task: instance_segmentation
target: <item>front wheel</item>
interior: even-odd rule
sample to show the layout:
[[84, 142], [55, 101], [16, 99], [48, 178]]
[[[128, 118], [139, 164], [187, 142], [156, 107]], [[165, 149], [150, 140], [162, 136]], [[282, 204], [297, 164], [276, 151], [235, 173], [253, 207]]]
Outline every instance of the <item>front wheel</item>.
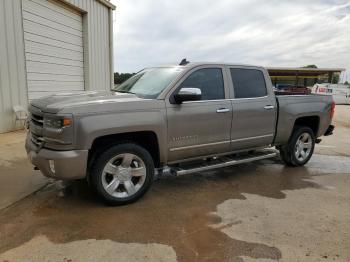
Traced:
[[153, 160], [149, 152], [139, 145], [131, 143], [123, 143], [111, 147], [101, 154], [95, 161], [92, 166], [91, 177], [92, 186], [107, 203], [113, 205], [117, 205], [126, 204], [134, 202], [144, 195], [150, 187], [152, 183], [154, 174], [154, 165]]
[[306, 164], [310, 159], [313, 153], [315, 145], [315, 135], [311, 128], [307, 127], [296, 127], [293, 132], [288, 144], [280, 147], [280, 154], [282, 159], [287, 165], [292, 166], [302, 166]]

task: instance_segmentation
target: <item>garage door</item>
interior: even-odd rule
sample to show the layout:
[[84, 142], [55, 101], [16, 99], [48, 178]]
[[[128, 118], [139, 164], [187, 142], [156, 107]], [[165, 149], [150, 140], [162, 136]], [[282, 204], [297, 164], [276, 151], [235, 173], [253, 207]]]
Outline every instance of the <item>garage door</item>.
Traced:
[[84, 90], [83, 46], [82, 23], [82, 18], [81, 14], [60, 3], [50, 0], [22, 0], [25, 50], [29, 100], [56, 93], [76, 92]]

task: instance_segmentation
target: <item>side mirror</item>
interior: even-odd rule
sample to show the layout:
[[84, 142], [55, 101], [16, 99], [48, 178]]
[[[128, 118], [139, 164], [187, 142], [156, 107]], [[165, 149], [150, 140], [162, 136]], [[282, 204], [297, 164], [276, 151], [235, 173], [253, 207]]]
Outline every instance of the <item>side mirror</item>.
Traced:
[[174, 99], [177, 104], [180, 104], [186, 101], [196, 101], [201, 100], [201, 91], [199, 88], [195, 88], [185, 87], [183, 88], [181, 88], [178, 93], [174, 95]]

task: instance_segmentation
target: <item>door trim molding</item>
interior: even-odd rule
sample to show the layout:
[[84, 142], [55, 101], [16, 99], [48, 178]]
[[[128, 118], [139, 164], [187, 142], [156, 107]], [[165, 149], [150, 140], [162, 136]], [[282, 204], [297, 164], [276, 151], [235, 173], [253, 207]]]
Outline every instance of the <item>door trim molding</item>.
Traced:
[[263, 138], [268, 137], [272, 137], [275, 135], [273, 134], [268, 134], [266, 135], [257, 136], [249, 137], [244, 138], [231, 140], [231, 142], [236, 142], [248, 140]]
[[190, 149], [201, 147], [210, 146], [218, 145], [232, 142], [228, 140], [229, 141], [224, 141], [211, 143], [201, 144], [194, 145], [181, 147], [171, 148], [169, 149], [171, 152], [176, 151]]

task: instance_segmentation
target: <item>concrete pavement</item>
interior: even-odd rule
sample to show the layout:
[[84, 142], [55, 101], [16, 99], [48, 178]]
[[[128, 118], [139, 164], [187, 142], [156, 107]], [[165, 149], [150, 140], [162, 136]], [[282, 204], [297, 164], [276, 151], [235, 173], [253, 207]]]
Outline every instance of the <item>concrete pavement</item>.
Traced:
[[0, 209], [4, 208], [36, 191], [44, 186], [49, 181], [41, 175], [39, 171], [34, 171], [32, 166], [28, 161], [24, 147], [24, 144], [26, 132], [22, 130], [10, 133], [0, 134], [0, 205]]

